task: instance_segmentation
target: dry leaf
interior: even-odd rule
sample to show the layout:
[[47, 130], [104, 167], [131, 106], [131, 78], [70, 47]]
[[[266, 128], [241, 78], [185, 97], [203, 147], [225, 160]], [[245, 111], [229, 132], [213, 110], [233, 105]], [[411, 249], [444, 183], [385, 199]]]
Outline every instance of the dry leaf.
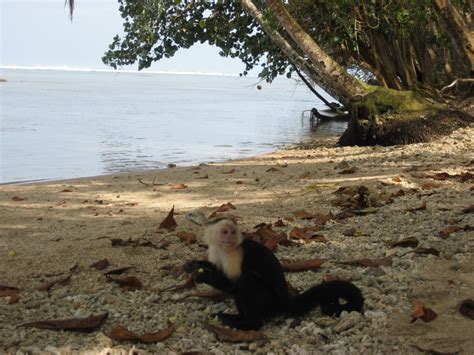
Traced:
[[231, 169], [231, 170], [223, 172], [223, 174], [231, 174], [235, 172], [237, 170], [235, 169]]
[[290, 232], [289, 236], [291, 237], [289, 238], [299, 239], [305, 241], [309, 241], [311, 237], [309, 234], [307, 234], [305, 230], [301, 228], [297, 227], [294, 227]]
[[294, 215], [299, 218], [304, 220], [308, 220], [312, 219], [317, 215], [304, 211], [296, 211], [295, 213], [294, 211]]
[[49, 292], [53, 286], [58, 285], [64, 285], [68, 284], [72, 275], [73, 274], [68, 274], [67, 276], [50, 282], [42, 285], [38, 287], [38, 290], [41, 291], [45, 291]]
[[7, 303], [10, 305], [18, 303], [20, 299], [20, 294], [18, 293], [16, 293], [9, 296], [9, 299]]
[[109, 264], [109, 263], [108, 259], [102, 259], [92, 264], [91, 267], [94, 267], [95, 269], [100, 271], [101, 270], [105, 269]]
[[107, 274], [106, 276], [108, 280], [112, 281], [120, 285], [121, 288], [128, 290], [136, 290], [144, 288], [142, 283], [137, 277], [133, 276], [119, 276]]
[[358, 169], [354, 166], [352, 167], [351, 167], [347, 169], [345, 169], [339, 172], [339, 174], [352, 174], [356, 172], [357, 170]]
[[151, 241], [147, 241], [149, 240], [143, 238], [139, 238], [135, 240], [132, 240], [132, 238], [125, 240], [117, 238], [112, 238], [110, 239], [111, 241], [112, 247], [120, 246], [127, 247], [125, 246], [138, 247], [151, 247], [155, 249], [161, 249], [165, 246], [158, 246], [154, 245]]
[[415, 310], [414, 310], [411, 315], [412, 319], [411, 321], [412, 323], [421, 318], [424, 322], [430, 322], [435, 319], [437, 318], [437, 314], [431, 309], [430, 308], [426, 308], [424, 304], [423, 303], [419, 301], [414, 302], [415, 306]]
[[416, 238], [412, 237], [408, 237], [410, 238], [407, 238], [394, 242], [387, 243], [387, 244], [389, 248], [400, 247], [409, 247], [414, 248], [418, 246], [419, 242]]
[[451, 226], [445, 227], [445, 228], [440, 231], [439, 230], [438, 236], [442, 238], [443, 239], [447, 239], [450, 235], [451, 234], [459, 231], [464, 230], [464, 227], [453, 225]]
[[182, 231], [180, 231], [176, 233], [176, 234], [179, 239], [186, 244], [192, 244], [196, 242], [197, 240], [196, 235], [190, 232]]
[[474, 204], [473, 204], [469, 206], [463, 209], [462, 208], [462, 213], [474, 213]]
[[323, 263], [327, 261], [326, 259], [314, 259], [299, 261], [291, 261], [286, 259], [282, 259], [280, 262], [282, 267], [284, 271], [291, 272], [298, 272], [302, 271], [319, 269]]
[[416, 254], [423, 255], [431, 254], [432, 255], [439, 256], [440, 252], [436, 249], [431, 247], [420, 247], [414, 250], [415, 255]]
[[104, 332], [105, 335], [110, 338], [117, 341], [139, 341], [143, 343], [154, 343], [163, 341], [171, 336], [175, 330], [175, 326], [171, 324], [166, 328], [160, 331], [152, 333], [147, 333], [142, 335], [138, 335], [130, 331], [126, 328], [122, 326], [115, 326], [108, 332]]
[[159, 229], [166, 229], [169, 231], [173, 231], [177, 226], [177, 224], [173, 217], [174, 213], [174, 206], [173, 206], [166, 218], [160, 223]]
[[119, 275], [133, 268], [133, 266], [128, 266], [126, 267], [122, 267], [114, 269], [111, 270], [103, 274], [106, 276], [111, 275]]
[[182, 183], [178, 183], [170, 185], [170, 189], [178, 190], [181, 189], [186, 189], [188, 186]]
[[266, 172], [276, 172], [280, 170], [275, 167], [272, 167], [268, 169], [267, 168]]
[[427, 208], [427, 202], [425, 201], [423, 201], [421, 205], [418, 207], [413, 208], [409, 208], [405, 211], [412, 212], [423, 210], [426, 210]]
[[225, 204], [223, 204], [215, 211], [218, 212], [226, 212], [230, 210], [236, 210], [236, 207], [229, 202]]
[[401, 181], [401, 176], [398, 175], [392, 178], [393, 183], [394, 182], [400, 183]]
[[216, 334], [216, 335], [220, 341], [237, 342], [251, 342], [266, 338], [266, 335], [261, 331], [257, 331], [251, 330], [247, 331], [230, 329], [218, 326], [212, 325], [206, 322], [205, 326], [211, 331]]
[[349, 265], [354, 265], [368, 267], [370, 267], [391, 266], [393, 262], [392, 258], [388, 256], [388, 257], [383, 258], [379, 259], [371, 259], [365, 258], [351, 261], [343, 262], [341, 263]]
[[12, 199], [14, 201], [22, 201], [26, 199], [24, 198], [22, 198], [18, 196], [13, 196]]
[[459, 312], [465, 316], [469, 318], [474, 320], [474, 300], [472, 299], [467, 299], [463, 301], [462, 301], [459, 308]]
[[213, 289], [209, 290], [203, 291], [197, 291], [193, 293], [189, 294], [182, 298], [183, 299], [194, 297], [203, 298], [209, 299], [217, 302], [221, 302], [231, 297], [232, 296], [228, 294], [219, 290]]
[[161, 289], [162, 292], [169, 291], [175, 291], [179, 290], [188, 289], [196, 287], [196, 284], [192, 276], [192, 274], [190, 274], [184, 283], [179, 284], [174, 286], [169, 287], [162, 290]]
[[72, 190], [68, 189], [64, 189], [60, 192], [66, 193], [73, 192]]
[[19, 290], [20, 289], [15, 287], [4, 285], [0, 285], [0, 297], [7, 297], [11, 296], [20, 292]]
[[97, 328], [107, 319], [108, 313], [104, 313], [99, 315], [83, 318], [78, 318], [55, 320], [47, 320], [24, 323], [19, 326], [32, 327], [41, 329], [58, 330], [83, 331], [89, 332]]
[[441, 184], [430, 182], [428, 182], [423, 184], [422, 183], [421, 188], [424, 190], [429, 190], [438, 188], [442, 185]]

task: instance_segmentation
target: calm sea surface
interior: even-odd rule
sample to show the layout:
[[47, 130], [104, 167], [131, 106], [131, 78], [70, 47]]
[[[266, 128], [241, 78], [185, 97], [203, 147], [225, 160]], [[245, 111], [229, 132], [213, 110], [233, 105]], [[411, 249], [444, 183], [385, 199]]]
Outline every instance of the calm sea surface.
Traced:
[[219, 76], [163, 74], [11, 69], [0, 69], [0, 77], [9, 81], [0, 84], [0, 182], [71, 178], [164, 167], [170, 163], [181, 165], [243, 157], [272, 150], [285, 145], [306, 140], [315, 134], [340, 133], [346, 128], [344, 124], [336, 123], [323, 127], [318, 133], [310, 132], [307, 119], [302, 121], [301, 112], [312, 107], [322, 107], [304, 86], [296, 85], [293, 80], [281, 79], [270, 85], [262, 83], [262, 91], [256, 88], [257, 78], [245, 78]]

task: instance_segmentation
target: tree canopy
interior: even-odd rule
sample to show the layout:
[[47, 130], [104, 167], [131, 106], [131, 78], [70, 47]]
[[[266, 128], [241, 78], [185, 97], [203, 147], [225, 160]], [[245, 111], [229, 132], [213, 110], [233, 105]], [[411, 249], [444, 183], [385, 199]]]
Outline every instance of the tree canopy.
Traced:
[[[425, 90], [433, 92], [460, 77], [468, 77], [473, 69], [473, 48], [469, 46], [470, 42], [468, 25], [469, 1], [414, 0], [410, 1], [398, 0], [385, 1], [357, 0], [290, 0], [284, 4], [289, 13], [302, 28], [335, 61], [367, 81], [398, 90]], [[250, 1], [262, 15], [267, 27], [266, 31], [245, 6], [246, 1], [223, 0], [211, 1], [146, 0], [140, 1], [119, 0], [121, 13], [124, 20], [124, 37], [116, 36], [102, 60], [113, 67], [138, 63], [139, 69], [145, 68], [164, 57], [171, 57], [181, 48], [188, 48], [197, 43], [207, 43], [219, 47], [221, 56], [237, 57], [245, 64], [242, 75], [260, 65], [260, 77], [270, 81], [279, 75], [291, 75], [294, 70], [292, 64], [268, 34], [268, 29], [278, 31], [299, 55], [306, 59], [306, 53], [296, 46], [290, 35], [281, 29], [281, 23], [276, 17], [270, 1]]]

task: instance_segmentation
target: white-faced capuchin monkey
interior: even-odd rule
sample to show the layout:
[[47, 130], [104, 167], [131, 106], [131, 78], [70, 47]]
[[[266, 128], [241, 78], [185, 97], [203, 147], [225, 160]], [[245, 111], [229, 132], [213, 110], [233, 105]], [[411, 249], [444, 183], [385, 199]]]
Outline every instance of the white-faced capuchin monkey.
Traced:
[[[269, 249], [260, 243], [243, 238], [236, 224], [228, 218], [221, 218], [209, 222], [204, 235], [204, 240], [208, 245], [208, 261], [200, 261], [196, 260], [185, 263], [185, 272], [191, 272], [196, 283], [204, 283], [230, 294], [234, 297], [238, 314], [219, 313], [219, 317], [222, 323], [231, 327], [244, 330], [259, 329], [263, 324], [264, 320], [277, 315], [302, 315], [319, 305], [323, 314], [339, 316], [342, 311], [362, 311], [364, 300], [360, 289], [348, 281], [328, 281], [315, 286], [295, 297], [290, 296], [288, 290], [283, 271], [279, 261]], [[344, 303], [340, 303], [340, 299], [344, 299]]]

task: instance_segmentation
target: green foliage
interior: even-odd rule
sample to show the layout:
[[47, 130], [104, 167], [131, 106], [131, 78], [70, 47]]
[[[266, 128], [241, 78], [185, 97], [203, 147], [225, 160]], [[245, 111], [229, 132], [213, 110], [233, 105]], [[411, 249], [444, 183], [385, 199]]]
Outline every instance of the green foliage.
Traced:
[[[364, 70], [375, 75], [390, 87], [412, 89], [413, 81], [422, 80], [420, 85], [425, 88], [445, 82], [459, 73], [444, 73], [445, 68], [457, 66], [448, 64], [456, 59], [457, 55], [448, 53], [451, 44], [433, 4], [435, 0], [290, 0], [285, 3], [290, 13], [327, 53], [343, 66]], [[238, 58], [245, 64], [242, 75], [257, 66], [262, 67], [259, 76], [269, 81], [282, 74], [292, 75], [292, 69], [288, 61], [237, 0], [196, 1], [192, 0], [119, 0], [121, 14], [124, 20], [124, 37], [116, 36], [103, 58], [103, 62], [114, 67], [138, 63], [139, 69], [147, 68], [155, 61], [172, 56], [181, 48], [188, 48], [197, 43], [207, 43], [220, 47], [220, 56]], [[261, 10], [270, 28], [279, 29], [278, 22], [263, 0], [254, 0], [255, 5]], [[469, 0], [454, 0], [455, 5], [468, 10]], [[293, 45], [291, 38], [280, 28], [280, 33]], [[416, 68], [407, 68], [410, 62], [415, 63]], [[426, 57], [428, 48], [431, 52], [431, 59]], [[408, 58], [405, 64], [400, 62], [400, 58]], [[394, 57], [396, 52], [402, 52], [399, 58]], [[437, 75], [430, 74], [437, 71]]]
[[239, 58], [245, 65], [243, 75], [256, 66], [260, 64], [262, 68], [261, 76], [269, 81], [287, 70], [287, 61], [249, 15], [243, 11], [238, 1], [229, 0], [209, 1], [148, 0], [144, 1], [119, 0], [121, 14], [124, 19], [125, 36], [121, 38], [117, 35], [103, 58], [103, 62], [115, 68], [122, 65], [128, 65], [137, 62], [139, 69], [147, 68], [155, 61], [173, 56], [179, 48], [188, 48], [197, 43], [207, 43], [220, 47], [220, 56]]

